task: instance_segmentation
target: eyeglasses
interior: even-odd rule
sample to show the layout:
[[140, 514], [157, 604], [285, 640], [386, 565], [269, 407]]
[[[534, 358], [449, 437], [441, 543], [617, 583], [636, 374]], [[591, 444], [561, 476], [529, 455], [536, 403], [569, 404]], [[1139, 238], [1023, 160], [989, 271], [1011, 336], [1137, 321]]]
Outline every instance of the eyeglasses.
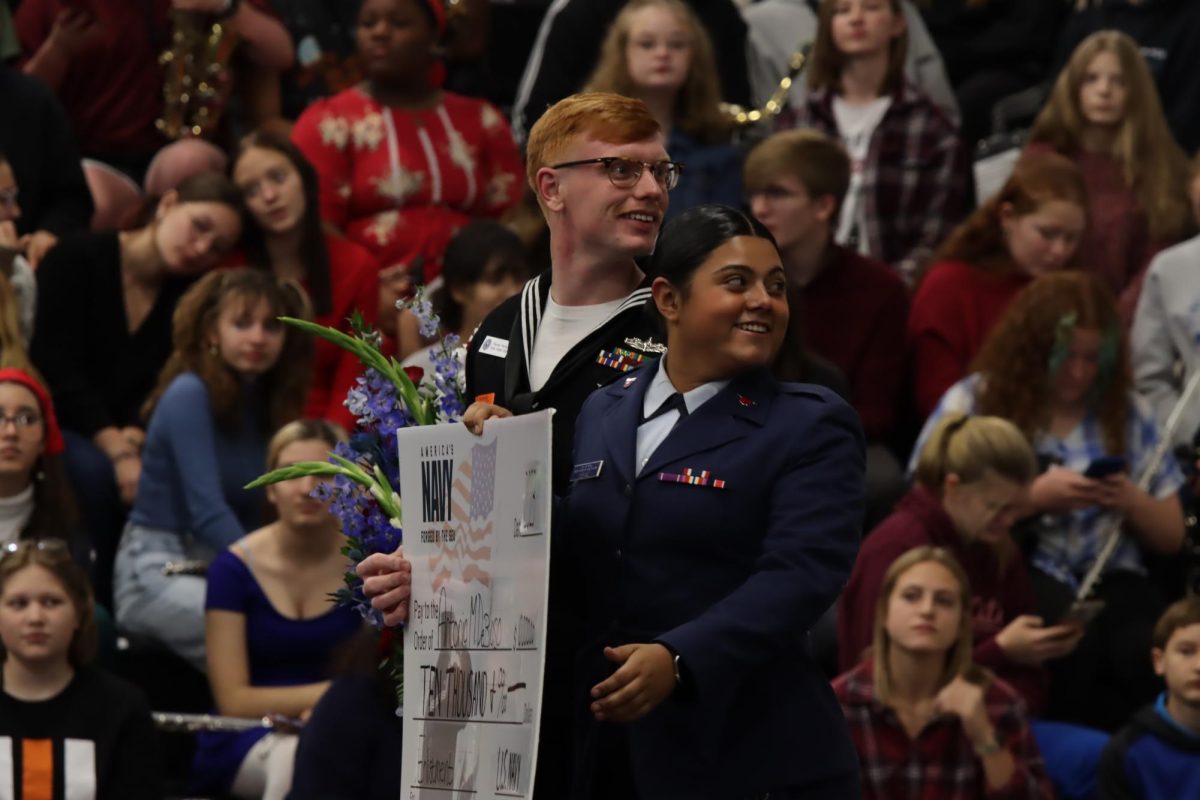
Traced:
[[664, 190], [669, 191], [677, 185], [685, 165], [667, 160], [647, 162], [619, 157], [600, 157], [591, 159], [567, 162], [551, 165], [551, 169], [561, 169], [593, 164], [602, 164], [610, 181], [616, 187], [626, 189], [634, 187], [640, 179], [645, 168], [649, 167], [652, 175], [656, 181]]
[[42, 422], [42, 417], [34, 411], [18, 411], [13, 416], [0, 414], [0, 430], [10, 423], [18, 430], [27, 430], [33, 428]]
[[7, 542], [0, 550], [0, 560], [9, 555], [32, 549], [52, 553], [69, 553], [69, 546], [65, 540], [57, 538], [37, 538]]

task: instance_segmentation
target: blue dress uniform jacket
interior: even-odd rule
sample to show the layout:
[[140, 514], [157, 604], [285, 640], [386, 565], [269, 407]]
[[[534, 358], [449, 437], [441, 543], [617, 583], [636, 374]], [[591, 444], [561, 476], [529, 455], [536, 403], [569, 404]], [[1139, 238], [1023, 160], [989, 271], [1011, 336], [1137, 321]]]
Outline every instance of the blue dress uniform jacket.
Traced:
[[839, 595], [850, 574], [859, 544], [864, 494], [864, 439], [856, 413], [832, 392], [812, 385], [778, 383], [763, 370], [740, 376], [678, 424], [639, 472], [635, 468], [636, 432], [655, 367], [652, 363], [591, 394], [577, 422], [574, 465], [604, 463], [577, 470], [556, 528], [577, 575], [586, 622], [572, 698], [577, 714], [575, 787], [578, 797], [588, 797], [597, 772], [611, 768], [595, 759], [600, 725], [588, 711], [588, 690], [615, 670], [601, 653], [604, 645], [659, 641], [681, 656], [686, 682], [646, 717], [626, 727], [632, 779], [642, 800], [754, 798], [856, 774], [858, 762], [840, 706], [809, 653], [808, 630]]

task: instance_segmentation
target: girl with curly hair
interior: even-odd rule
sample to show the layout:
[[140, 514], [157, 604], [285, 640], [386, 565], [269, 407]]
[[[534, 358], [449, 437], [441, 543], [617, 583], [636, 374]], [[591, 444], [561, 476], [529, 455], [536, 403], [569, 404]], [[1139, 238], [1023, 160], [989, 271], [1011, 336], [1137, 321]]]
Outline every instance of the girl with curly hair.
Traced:
[[264, 471], [267, 439], [271, 432], [302, 414], [311, 359], [311, 338], [286, 329], [277, 316], [308, 317], [308, 301], [299, 287], [258, 269], [242, 268], [208, 274], [182, 297], [173, 320], [174, 350], [142, 412], [148, 419], [143, 468], [137, 496], [118, 549], [114, 578], [117, 621], [123, 629], [163, 643], [203, 672], [205, 666], [203, 613], [206, 581], [195, 574], [177, 574], [182, 563], [206, 564], [212, 555], [259, 526], [264, 505], [263, 493], [242, 488]]
[[[1111, 294], [1098, 277], [1078, 271], [1041, 276], [1021, 293], [984, 344], [970, 375], [949, 389], [926, 424], [914, 452], [918, 454], [941, 419], [950, 413], [985, 414], [1007, 418], [1024, 433], [1048, 468], [1031, 484], [1029, 513], [1039, 515], [1031, 555], [1031, 574], [1042, 618], [1048, 625], [1064, 618], [1080, 582], [1100, 553], [1111, 516], [1123, 518], [1126, 531], [1104, 572], [1095, 595], [1107, 604], [1072, 656], [1052, 663], [1054, 676], [1069, 675], [1052, 693], [1049, 715], [1110, 729], [1122, 724], [1137, 707], [1157, 692], [1156, 681], [1144, 657], [1155, 621], [1166, 601], [1146, 576], [1143, 550], [1166, 554], [1178, 552], [1184, 537], [1184, 520], [1177, 492], [1185, 480], [1177, 464], [1169, 457], [1156, 466], [1144, 491], [1133, 482], [1147, 470], [1160, 434], [1147, 405], [1131, 392], [1128, 356], [1119, 316]], [[1088, 477], [1089, 466], [1104, 458], [1120, 457], [1127, 468], [1102, 477]], [[1112, 698], [1102, 705], [1094, 702], [1096, 695]]]
[[1075, 266], [1078, 247], [1086, 225], [1087, 191], [1080, 172], [1071, 160], [1054, 153], [1035, 153], [1022, 158], [1001, 190], [970, 216], [935, 253], [931, 264], [919, 279], [908, 319], [908, 342], [913, 360], [915, 393], [918, 411], [927, 417], [947, 388], [967, 374], [968, 367], [984, 340], [1016, 295], [1037, 275]]
[[1030, 149], [1055, 151], [1075, 160], [1084, 176], [1089, 198], [1089, 226], [1080, 249], [1080, 265], [1102, 276], [1113, 293], [1119, 296], [1122, 313], [1129, 319], [1136, 304], [1142, 275], [1155, 252], [1186, 237], [1193, 225], [1186, 190], [1187, 158], [1170, 133], [1149, 68], [1132, 37], [1117, 31], [1100, 31], [1081, 42], [1056, 80], [1050, 98], [1030, 130]]
[[692, 9], [681, 0], [633, 0], [625, 5], [609, 29], [595, 70], [585, 90], [611, 92], [640, 99], [647, 104], [667, 135], [667, 149], [674, 160], [687, 164], [677, 186], [671, 191], [666, 220], [693, 206], [705, 203], [742, 204], [741, 157], [730, 143], [732, 121], [719, 110], [720, 83], [710, 38]]

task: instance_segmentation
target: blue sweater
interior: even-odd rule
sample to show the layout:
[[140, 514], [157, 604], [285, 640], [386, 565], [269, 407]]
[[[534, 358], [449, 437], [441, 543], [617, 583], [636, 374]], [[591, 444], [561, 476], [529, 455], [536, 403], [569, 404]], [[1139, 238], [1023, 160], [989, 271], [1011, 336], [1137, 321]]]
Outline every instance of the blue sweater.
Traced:
[[1184, 798], [1200, 798], [1200, 736], [1189, 733], [1165, 715], [1165, 710], [1148, 705], [1137, 713], [1130, 724], [1112, 738], [1101, 759], [1097, 785], [1099, 800], [1174, 800]]
[[149, 422], [142, 454], [143, 465], [137, 495], [129, 519], [135, 525], [193, 535], [219, 551], [259, 525], [264, 501], [264, 490], [245, 490], [244, 485], [265, 472], [266, 437], [252, 421], [249, 404], [243, 404], [246, 412], [238, 433], [231, 435], [218, 429], [212, 412], [207, 385], [196, 374], [188, 372], [177, 376], [162, 395]]

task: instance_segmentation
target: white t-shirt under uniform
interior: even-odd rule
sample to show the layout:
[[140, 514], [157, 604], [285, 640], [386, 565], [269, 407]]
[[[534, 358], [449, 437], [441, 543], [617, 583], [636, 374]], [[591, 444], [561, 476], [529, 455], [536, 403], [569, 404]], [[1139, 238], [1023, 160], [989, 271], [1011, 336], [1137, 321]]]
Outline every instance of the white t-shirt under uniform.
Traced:
[[628, 298], [623, 297], [610, 302], [592, 305], [572, 306], [561, 306], [554, 301], [552, 288], [535, 337], [529, 368], [530, 390], [537, 392], [545, 385], [557, 364], [572, 348], [604, 323]]

